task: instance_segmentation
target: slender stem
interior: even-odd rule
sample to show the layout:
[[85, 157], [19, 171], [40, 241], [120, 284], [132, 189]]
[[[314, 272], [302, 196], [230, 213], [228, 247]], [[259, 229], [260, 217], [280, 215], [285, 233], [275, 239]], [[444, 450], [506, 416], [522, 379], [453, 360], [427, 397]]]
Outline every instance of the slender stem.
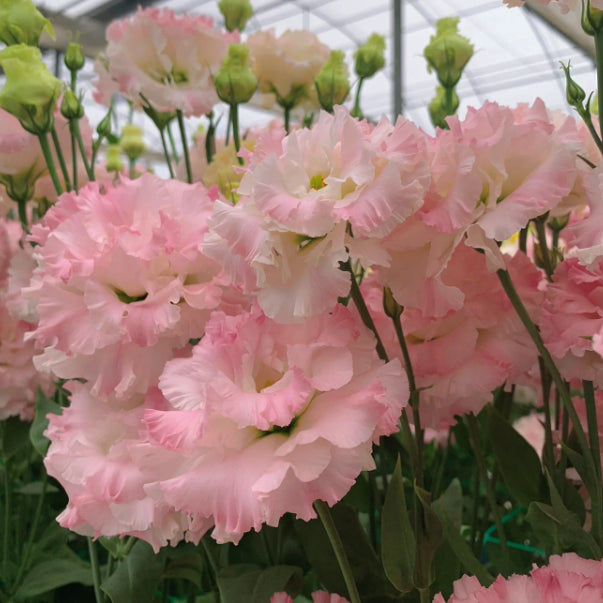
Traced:
[[4, 458], [4, 515], [3, 538], [3, 575], [8, 577], [9, 539], [10, 518], [11, 512], [11, 491], [10, 468], [8, 463], [8, 459]]
[[25, 233], [29, 233], [28, 220], [26, 206], [27, 203], [25, 199], [19, 199], [17, 202], [19, 220], [23, 229]]
[[500, 269], [497, 274], [505, 292], [537, 348], [542, 358], [544, 364], [554, 382], [564, 407], [572, 423], [585, 461], [586, 469], [594, 484], [595, 478], [595, 469], [592, 457], [585, 433], [571, 399], [569, 391], [540, 335], [538, 329], [531, 319], [513, 284], [508, 271]]
[[95, 155], [94, 153], [90, 163], [88, 160], [85, 147], [81, 133], [78, 120], [73, 120], [74, 125], [74, 129], [78, 143], [78, 145], [84, 166], [87, 174], [90, 181], [94, 181], [95, 177], [94, 172], [94, 163]]
[[238, 115], [238, 103], [234, 103], [230, 105], [230, 109], [232, 120], [233, 138], [237, 155], [238, 162], [241, 166], [244, 163], [242, 158], [238, 156], [241, 147], [240, 142], [239, 122]]
[[74, 127], [74, 120], [70, 120], [69, 124], [71, 144], [72, 160], [72, 171], [73, 189], [77, 194], [78, 190], [77, 157], [77, 138]]
[[341, 538], [337, 530], [336, 526], [329, 508], [325, 502], [317, 499], [314, 503], [314, 507], [324, 527], [333, 549], [347, 588], [351, 603], [361, 603], [361, 601], [349, 561], [346, 554]]
[[136, 163], [135, 159], [129, 158], [129, 176], [130, 180], [134, 180], [136, 177], [136, 171], [135, 167]]
[[547, 371], [541, 358], [539, 356], [539, 364], [542, 389], [543, 405], [545, 417], [545, 423], [544, 427], [545, 433], [544, 451], [543, 460], [545, 467], [547, 467], [551, 475], [556, 475], [553, 442], [553, 420], [551, 411], [550, 394], [551, 387], [550, 376]]
[[596, 58], [597, 78], [598, 102], [599, 119], [600, 121], [599, 128], [602, 139], [603, 137], [603, 129], [602, 131], [603, 123], [603, 28], [595, 28], [594, 37]]
[[168, 140], [169, 138], [169, 140], [173, 158], [174, 158], [175, 163], [179, 161], [179, 155], [177, 151], [173, 134], [171, 128], [171, 122], [167, 124]]
[[357, 85], [354, 102], [353, 108], [350, 114], [354, 117], [361, 119], [363, 114], [360, 105], [360, 95], [362, 86], [365, 78], [360, 77]]
[[51, 135], [61, 170], [64, 179], [65, 185], [67, 191], [73, 190], [71, 188], [70, 180], [66, 164], [58, 136], [56, 132], [56, 128], [53, 126], [51, 130]]
[[480, 488], [481, 484], [479, 468], [476, 462], [474, 469], [474, 486], [472, 506], [472, 518], [470, 536], [470, 540], [473, 551], [477, 558], [479, 554], [481, 546], [479, 541], [477, 538], [478, 531], [479, 511], [480, 505], [479, 507]]
[[510, 566], [510, 560], [504, 528], [498, 508], [492, 483], [488, 476], [485, 460], [481, 444], [476, 416], [471, 413], [466, 416], [470, 442], [471, 442], [475, 455], [476, 462], [480, 475], [481, 481], [485, 484], [486, 494], [488, 501], [496, 527], [498, 536], [500, 540], [503, 553], [504, 572], [507, 574]]
[[192, 182], [192, 174], [190, 158], [183, 115], [182, 110], [177, 110], [176, 112], [178, 124], [180, 132], [183, 148], [183, 152], [185, 160], [186, 169], [187, 175], [187, 181], [190, 185]]
[[63, 191], [56, 169], [56, 168], [49, 145], [47, 133], [45, 132], [38, 135], [39, 140], [49, 173], [57, 195], [61, 195]]
[[[579, 113], [587, 127], [593, 139], [599, 150], [603, 153], [603, 142], [600, 137], [595, 128], [590, 113], [585, 111], [579, 111]], [[589, 163], [589, 161], [584, 158], [582, 159]], [[595, 166], [591, 164], [591, 168]]]
[[596, 539], [599, 543], [603, 543], [603, 522], [601, 505], [603, 501], [603, 496], [600, 449], [597, 416], [595, 397], [593, 382], [584, 380], [583, 387], [587, 417], [588, 435], [591, 450], [595, 469], [595, 481], [593, 486], [596, 491], [591, 493], [592, 505], [592, 519], [593, 529]]
[[100, 588], [100, 567], [96, 547], [91, 537], [87, 537], [90, 560], [92, 572], [94, 590], [96, 603], [103, 603], [104, 599], [103, 594]]
[[290, 132], [290, 123], [291, 107], [285, 105], [284, 110], [284, 125], [287, 136]]
[[534, 220], [536, 227], [540, 252], [540, 255], [545, 272], [547, 276], [547, 280], [551, 281], [552, 275], [554, 271], [554, 267], [548, 247], [546, 238], [545, 219], [541, 217]]
[[174, 174], [165, 136], [165, 128], [158, 128], [159, 130], [162, 145], [166, 162], [169, 172], [171, 179], [174, 179]]
[[215, 126], [213, 122], [213, 116], [210, 112], [209, 117], [209, 124], [205, 138], [204, 142], [205, 146], [206, 160], [208, 166], [211, 162], [215, 153]]

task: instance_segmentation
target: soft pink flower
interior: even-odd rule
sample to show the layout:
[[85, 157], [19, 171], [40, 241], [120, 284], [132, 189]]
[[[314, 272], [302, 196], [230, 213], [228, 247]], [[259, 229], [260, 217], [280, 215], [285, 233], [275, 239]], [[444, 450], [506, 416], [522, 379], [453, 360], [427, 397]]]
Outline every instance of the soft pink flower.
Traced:
[[[312, 599], [313, 603], [350, 603], [347, 599], [337, 594], [331, 594], [325, 591], [316, 591], [312, 593]], [[285, 592], [278, 592], [273, 594], [270, 600], [270, 603], [293, 603], [293, 599]]]
[[[448, 603], [517, 603], [527, 601], [531, 603], [550, 603], [554, 602], [573, 603], [600, 603], [603, 599], [603, 561], [583, 559], [574, 553], [566, 553], [562, 555], [554, 555], [550, 557], [548, 566], [538, 567], [534, 565], [529, 576], [515, 574], [506, 579], [502, 576], [498, 577], [494, 583], [488, 587], [481, 586], [475, 577], [466, 575], [455, 582], [453, 595], [448, 599]], [[432, 603], [445, 603], [445, 599], [438, 593]]]
[[138, 108], [147, 103], [160, 113], [181, 110], [185, 116], [198, 116], [209, 113], [218, 100], [213, 84], [212, 75], [220, 68], [222, 60], [226, 57], [229, 44], [239, 40], [239, 32], [223, 33], [214, 29], [211, 18], [200, 16], [178, 15], [166, 8], [140, 8], [133, 16], [111, 23], [106, 32], [108, 44], [99, 62], [101, 82], [98, 101], [104, 100], [102, 87], [109, 77], [116, 82], [120, 93]]
[[169, 361], [159, 383], [171, 407], [167, 412], [148, 410], [144, 418], [153, 441], [186, 456], [189, 469], [160, 483], [164, 499], [179, 511], [215, 522], [214, 538], [220, 542], [237, 542], [247, 530], [259, 530], [264, 522], [274, 526], [286, 511], [306, 520], [316, 517], [312, 504], [318, 498], [333, 506], [349, 490], [360, 472], [373, 467], [372, 444], [380, 436], [394, 432], [402, 408], [408, 396], [408, 386], [398, 361], [383, 365], [376, 356], [373, 338], [344, 306], [338, 306], [330, 313], [307, 321], [302, 325], [278, 325], [256, 310], [232, 318], [216, 311], [207, 325], [205, 337], [194, 347], [192, 358]]
[[79, 194], [64, 194], [39, 225], [34, 226], [32, 239], [39, 244], [35, 251], [39, 263], [27, 295], [37, 303], [38, 325], [32, 335], [43, 354], [35, 359], [37, 367], [63, 378], [86, 378], [94, 394], [104, 397], [110, 394], [127, 397], [132, 392], [146, 392], [176, 348], [184, 346], [190, 338], [201, 337], [209, 311], [219, 306], [222, 291], [218, 265], [203, 255], [200, 248], [213, 203], [202, 186], [161, 180], [148, 173], [133, 181], [124, 180], [115, 188], [106, 185], [104, 194], [97, 183], [88, 184]]

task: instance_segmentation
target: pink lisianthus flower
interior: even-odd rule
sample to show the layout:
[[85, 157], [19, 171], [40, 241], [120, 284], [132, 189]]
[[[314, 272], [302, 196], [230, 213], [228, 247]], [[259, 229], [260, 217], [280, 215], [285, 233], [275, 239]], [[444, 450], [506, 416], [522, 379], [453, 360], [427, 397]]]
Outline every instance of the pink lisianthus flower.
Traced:
[[[375, 129], [351, 117], [344, 108], [337, 107], [333, 116], [323, 112], [311, 130], [299, 130], [280, 140], [274, 137], [259, 140], [238, 190], [240, 200], [234, 208], [218, 203], [211, 221], [211, 233], [206, 242], [206, 252], [223, 263], [236, 281], [257, 288], [259, 303], [265, 313], [279, 322], [288, 322], [319, 314], [333, 307], [338, 297], [346, 295], [349, 289], [349, 274], [342, 272], [340, 266], [351, 254], [355, 257], [385, 256], [379, 247], [379, 240], [419, 208], [429, 181], [428, 167], [424, 156], [424, 135], [409, 122], [401, 119], [393, 126], [384, 120]], [[349, 223], [354, 239], [346, 231]]]
[[[331, 594], [325, 591], [316, 591], [311, 594], [313, 603], [349, 603], [349, 600], [340, 595], [336, 594]], [[293, 603], [293, 599], [285, 592], [281, 591], [273, 594], [270, 600], [270, 603]]]
[[[558, 602], [571, 603], [600, 602], [603, 598], [603, 561], [583, 559], [574, 553], [566, 553], [562, 555], [554, 555], [550, 557], [548, 566], [538, 567], [534, 565], [530, 575], [513, 575], [506, 579], [502, 576], [498, 577], [494, 583], [488, 587], [481, 586], [476, 577], [465, 575], [454, 583], [454, 591], [447, 603], [513, 603], [528, 601], [532, 603], [545, 603]], [[432, 603], [446, 603], [442, 595], [438, 593]]]
[[201, 337], [208, 313], [219, 305], [224, 281], [217, 264], [205, 257], [200, 249], [213, 203], [202, 185], [189, 185], [174, 181], [163, 181], [148, 173], [134, 181], [124, 180], [116, 187], [106, 185], [104, 194], [97, 183], [89, 184], [77, 194], [64, 194], [60, 200], [32, 230], [32, 240], [39, 244], [35, 251], [38, 265], [26, 294], [37, 304], [38, 324], [31, 336], [43, 353], [35, 359], [37, 368], [63, 378], [87, 378], [94, 395], [127, 397], [133, 392], [144, 393], [154, 382], [168, 359], [191, 338]]
[[[567, 13], [573, 10], [577, 5], [577, 0], [557, 0], [563, 13]], [[503, 4], [509, 7], [519, 7], [524, 5], [525, 0], [503, 0]], [[603, 0], [590, 0], [593, 7], [603, 9]], [[547, 6], [552, 0], [538, 0], [540, 4]]]
[[231, 318], [217, 311], [207, 324], [205, 337], [194, 347], [192, 357], [168, 361], [159, 384], [171, 407], [167, 411], [147, 410], [145, 419], [152, 441], [185, 456], [189, 465], [185, 472], [159, 483], [165, 500], [176, 509], [202, 521], [214, 520], [213, 537], [219, 542], [237, 542], [250, 529], [259, 531], [263, 523], [274, 526], [287, 511], [305, 520], [316, 517], [312, 502], [320, 498], [332, 506], [345, 495], [361, 471], [373, 468], [372, 445], [380, 436], [396, 432], [398, 419], [408, 396], [408, 383], [398, 360], [384, 364], [376, 357], [373, 338], [344, 306], [338, 306], [330, 313], [308, 320], [302, 325], [278, 325], [257, 309]]
[[[417, 386], [421, 391], [421, 425], [439, 430], [454, 424], [455, 416], [470, 412], [478, 413], [492, 398], [492, 391], [506, 383], [508, 388], [514, 383], [529, 384], [533, 382], [532, 372], [537, 368], [537, 351], [498, 281], [497, 277], [487, 270], [483, 256], [462, 243], [456, 249], [442, 275], [442, 283], [458, 290], [462, 297], [462, 305], [456, 310], [451, 310], [442, 316], [425, 316], [420, 309], [405, 308], [401, 320]], [[533, 318], [538, 317], [538, 306], [543, 298], [538, 288], [542, 275], [522, 253], [506, 259], [514, 284]], [[362, 285], [363, 293], [389, 356], [402, 358], [402, 353], [390, 319], [386, 317], [382, 308], [382, 291], [374, 280], [369, 278]]]
[[[169, 543], [176, 545], [191, 526], [187, 517], [177, 512], [163, 501], [153, 488], [154, 483], [171, 475], [182, 462], [182, 458], [165, 448], [152, 454], [144, 440], [145, 430], [143, 420], [145, 409], [144, 398], [137, 396], [131, 400], [108, 404], [94, 397], [83, 384], [72, 382], [67, 386], [71, 393], [71, 404], [58, 415], [49, 414], [49, 425], [45, 433], [51, 443], [44, 461], [48, 474], [60, 482], [69, 498], [67, 507], [57, 518], [62, 526], [83, 535], [108, 537], [130, 535], [147, 541], [156, 551]], [[162, 407], [162, 397], [158, 391], [150, 391], [146, 397], [146, 407], [153, 405]]]
[[158, 112], [182, 111], [185, 116], [198, 116], [209, 113], [214, 105], [219, 101], [213, 85], [212, 75], [220, 68], [222, 60], [226, 57], [229, 44], [240, 41], [238, 32], [224, 33], [214, 29], [212, 19], [204, 16], [177, 15], [167, 8], [140, 8], [133, 16], [111, 23], [106, 32], [108, 44], [98, 64], [101, 80], [97, 96], [99, 101], [106, 100], [101, 86], [110, 78], [116, 82], [119, 92], [137, 108], [148, 103]]
[[603, 349], [598, 346], [603, 328], [603, 261], [589, 270], [575, 258], [570, 258], [557, 265], [551, 284], [547, 285], [545, 302], [539, 324], [544, 343], [556, 360], [556, 364], [564, 377], [569, 381], [576, 378], [594, 381], [598, 386], [603, 386]]

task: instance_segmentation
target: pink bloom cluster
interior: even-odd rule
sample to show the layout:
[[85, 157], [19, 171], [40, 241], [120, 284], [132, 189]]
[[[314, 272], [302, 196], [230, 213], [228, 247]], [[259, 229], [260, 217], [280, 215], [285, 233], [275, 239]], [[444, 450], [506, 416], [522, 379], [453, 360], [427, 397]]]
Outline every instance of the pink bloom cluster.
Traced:
[[[312, 593], [312, 603], [350, 603], [347, 599], [337, 594], [330, 594], [325, 591], [316, 591]], [[277, 592], [270, 598], [270, 603], [293, 603], [293, 599], [285, 592]]]
[[[528, 600], [532, 603], [550, 603], [556, 601], [567, 603], [598, 602], [603, 601], [603, 562], [581, 558], [573, 552], [560, 555], [551, 556], [547, 566], [540, 567], [534, 566], [530, 575], [513, 575], [507, 579], [500, 575], [490, 587], [481, 586], [476, 577], [466, 575], [455, 582], [453, 595], [448, 599], [448, 603], [515, 603]], [[438, 593], [432, 603], [445, 603], [443, 596]]]

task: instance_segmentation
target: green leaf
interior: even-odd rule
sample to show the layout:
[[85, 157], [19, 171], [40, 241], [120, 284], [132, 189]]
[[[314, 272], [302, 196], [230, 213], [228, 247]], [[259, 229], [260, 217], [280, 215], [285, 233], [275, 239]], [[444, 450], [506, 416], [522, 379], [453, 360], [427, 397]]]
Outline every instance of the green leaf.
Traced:
[[271, 597], [275, 592], [286, 591], [289, 595], [294, 596], [298, 595], [301, 591], [303, 575], [302, 569], [298, 567], [281, 565], [282, 566], [274, 566], [266, 569], [259, 575], [254, 587], [251, 599], [251, 603], [268, 603]]
[[[34, 481], [26, 484], [14, 490], [17, 493], [24, 495], [41, 495], [44, 487], [43, 481]], [[46, 484], [45, 489], [46, 493], [55, 493], [60, 490], [51, 484]]]
[[43, 435], [48, 425], [47, 415], [50, 413], [60, 415], [62, 411], [60, 406], [51, 399], [47, 398], [39, 388], [36, 402], [35, 415], [29, 431], [29, 435], [31, 442], [36, 450], [41, 456], [45, 456], [50, 443], [48, 439]]
[[467, 573], [476, 576], [482, 585], [488, 586], [495, 580], [492, 576], [473, 554], [470, 547], [460, 533], [463, 500], [460, 482], [455, 478], [441, 497], [432, 504], [432, 508], [442, 524], [445, 539]]
[[429, 587], [433, 580], [433, 560], [436, 552], [441, 544], [443, 533], [442, 526], [437, 516], [431, 507], [431, 494], [415, 484], [415, 493], [422, 507], [422, 517], [421, 528], [416, 536], [417, 540], [416, 543], [415, 564], [413, 580], [416, 588], [421, 590]]
[[504, 479], [512, 495], [523, 505], [527, 506], [533, 501], [541, 499], [543, 479], [540, 460], [535, 450], [509, 423], [493, 406], [488, 407], [489, 415], [489, 428], [492, 447], [495, 457]]
[[262, 571], [257, 565], [249, 564], [234, 564], [220, 571], [217, 577], [217, 582], [221, 600], [222, 603], [240, 603], [249, 599], [250, 593], [252, 593]]
[[15, 595], [15, 600], [22, 600], [30, 598], [74, 582], [90, 585], [92, 584], [92, 573], [89, 565], [80, 560], [59, 558], [46, 560], [39, 563], [32, 568], [25, 577], [21, 586]]
[[28, 442], [28, 435], [30, 427], [29, 423], [22, 421], [17, 417], [12, 416], [3, 421], [3, 437], [1, 441], [2, 449], [2, 456], [7, 459], [18, 453]]
[[413, 588], [413, 577], [415, 558], [415, 538], [410, 522], [404, 490], [400, 459], [399, 456], [389, 485], [382, 512], [382, 536], [381, 557], [385, 574], [393, 586], [402, 593], [410, 592]]
[[174, 578], [175, 579], [183, 579], [193, 583], [199, 588], [201, 587], [202, 576], [205, 564], [204, 559], [198, 552], [188, 552], [168, 561], [162, 575], [162, 579]]
[[132, 548], [129, 554], [120, 564], [114, 573], [101, 583], [101, 589], [108, 595], [113, 603], [125, 603], [153, 601], [155, 591], [160, 582], [165, 560], [154, 553], [149, 544], [139, 540]]

